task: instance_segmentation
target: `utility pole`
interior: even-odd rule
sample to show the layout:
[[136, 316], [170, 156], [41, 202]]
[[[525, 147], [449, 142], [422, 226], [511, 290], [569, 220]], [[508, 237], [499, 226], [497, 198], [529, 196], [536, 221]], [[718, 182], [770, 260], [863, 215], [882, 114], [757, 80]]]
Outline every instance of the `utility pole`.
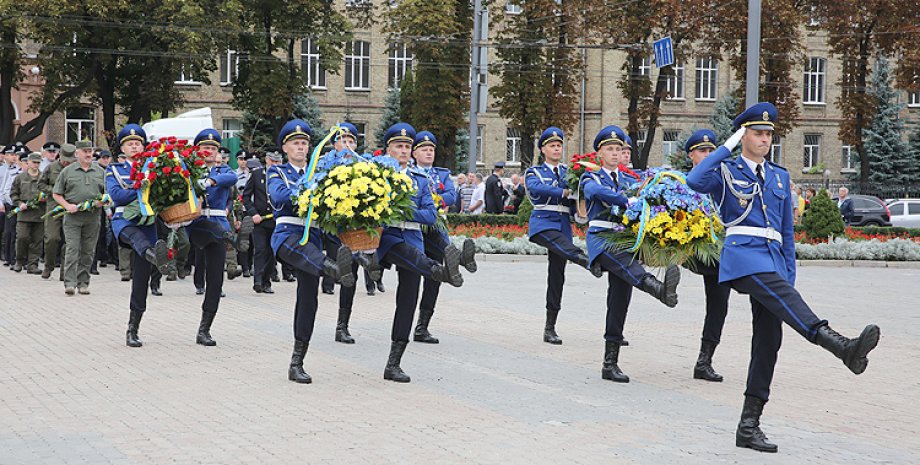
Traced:
[[483, 8], [482, 0], [475, 0], [473, 15], [474, 26], [471, 44], [471, 84], [469, 126], [468, 172], [475, 172], [478, 152], [478, 113], [485, 110], [485, 96], [487, 92], [485, 84], [487, 62], [486, 49], [480, 44], [487, 39], [487, 9]]
[[761, 0], [748, 0], [749, 15], [748, 20], [746, 76], [746, 92], [745, 107], [750, 107], [759, 101], [760, 54], [761, 32]]

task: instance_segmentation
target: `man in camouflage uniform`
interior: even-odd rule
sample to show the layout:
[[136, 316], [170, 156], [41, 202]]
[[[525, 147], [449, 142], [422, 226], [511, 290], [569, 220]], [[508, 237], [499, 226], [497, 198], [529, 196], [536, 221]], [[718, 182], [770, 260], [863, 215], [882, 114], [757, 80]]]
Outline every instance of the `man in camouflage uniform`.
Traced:
[[[49, 214], [44, 223], [44, 241], [45, 267], [42, 275], [42, 279], [49, 279], [58, 259], [60, 251], [60, 260], [63, 264], [64, 257], [63, 238], [63, 218], [52, 218]], [[74, 154], [77, 148], [71, 144], [64, 144], [61, 148], [61, 153], [58, 160], [50, 164], [42, 174], [39, 183], [41, 189], [48, 198], [46, 205], [46, 212], [49, 212], [59, 204], [52, 198], [53, 188], [61, 172], [67, 166], [75, 161]], [[60, 271], [60, 280], [63, 281], [63, 266]]]
[[38, 264], [42, 247], [44, 225], [41, 217], [44, 212], [44, 205], [40, 204], [29, 209], [26, 203], [38, 197], [41, 192], [39, 182], [41, 174], [39, 167], [42, 160], [41, 154], [34, 152], [28, 156], [28, 168], [14, 179], [11, 191], [11, 198], [14, 204], [22, 210], [17, 214], [16, 223], [17, 233], [16, 250], [16, 263], [13, 270], [19, 272], [26, 266], [28, 274], [40, 274]]

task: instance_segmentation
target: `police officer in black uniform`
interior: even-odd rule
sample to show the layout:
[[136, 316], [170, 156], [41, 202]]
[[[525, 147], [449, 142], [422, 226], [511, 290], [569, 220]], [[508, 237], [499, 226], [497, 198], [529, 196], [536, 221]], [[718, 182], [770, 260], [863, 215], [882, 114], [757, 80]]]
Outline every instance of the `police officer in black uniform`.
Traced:
[[250, 176], [242, 192], [242, 196], [247, 216], [251, 217], [254, 225], [251, 240], [254, 256], [253, 281], [253, 290], [257, 293], [274, 294], [271, 284], [271, 275], [276, 266], [274, 255], [271, 250], [271, 236], [275, 226], [272, 206], [266, 190], [266, 170], [277, 163], [281, 163], [282, 157], [277, 150], [271, 149], [266, 157], [266, 167], [254, 166], [253, 162], [258, 166], [258, 161], [252, 158], [246, 162], [250, 164]]

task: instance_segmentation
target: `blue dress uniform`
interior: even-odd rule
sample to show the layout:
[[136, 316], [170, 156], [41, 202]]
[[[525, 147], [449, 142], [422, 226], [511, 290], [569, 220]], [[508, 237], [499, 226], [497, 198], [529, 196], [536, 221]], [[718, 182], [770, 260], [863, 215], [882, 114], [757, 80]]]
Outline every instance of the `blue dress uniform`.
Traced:
[[[203, 253], [204, 257], [205, 283], [205, 291], [202, 307], [202, 316], [196, 340], [198, 344], [209, 346], [216, 345], [209, 332], [219, 306], [224, 278], [224, 265], [226, 258], [226, 243], [232, 241], [232, 233], [227, 217], [227, 209], [231, 190], [238, 180], [237, 174], [229, 167], [219, 163], [210, 168], [207, 178], [200, 180], [206, 191], [202, 208], [202, 215], [185, 228], [190, 242], [197, 248], [196, 257]], [[204, 146], [221, 147], [221, 134], [214, 129], [210, 128], [201, 131], [194, 140], [195, 146]], [[196, 276], [199, 269], [196, 265]]]
[[[700, 351], [694, 369], [694, 378], [712, 381], [721, 382], [724, 378], [712, 368], [712, 359], [714, 352], [720, 341], [725, 319], [727, 314], [731, 288], [719, 283], [719, 263], [706, 265], [693, 257], [685, 263], [684, 267], [703, 277], [706, 302], [704, 324], [702, 332]], [[695, 132], [687, 139], [684, 149], [687, 154], [701, 148], [717, 149], [717, 137], [711, 130], [703, 129]]]
[[[419, 317], [413, 336], [413, 341], [438, 344], [439, 340], [431, 335], [428, 329], [436, 305], [441, 282], [426, 276], [423, 281], [421, 298], [419, 304]], [[440, 167], [427, 167], [417, 166], [418, 170], [427, 176], [431, 191], [438, 194], [441, 198], [441, 205], [436, 205], [436, 209], [448, 208], [457, 202], [457, 193], [450, 176], [450, 170]], [[425, 255], [439, 263], [443, 263], [446, 250], [450, 247], [454, 247], [450, 242], [449, 236], [446, 230], [430, 227], [423, 230]], [[461, 265], [471, 272], [475, 272], [477, 268], [475, 261], [475, 246], [472, 240], [466, 239], [463, 244], [461, 251]], [[417, 133], [413, 143], [413, 150], [427, 146], [437, 147], [437, 139], [433, 134], [427, 131]]]
[[[664, 284], [643, 268], [633, 255], [624, 251], [611, 251], [601, 234], [609, 231], [615, 227], [612, 216], [612, 208], [626, 209], [629, 199], [621, 192], [627, 183], [627, 174], [605, 168], [595, 172], [585, 172], [580, 181], [587, 204], [589, 221], [586, 239], [590, 264], [599, 266], [608, 273], [608, 282], [604, 364], [602, 370], [602, 378], [620, 382], [629, 382], [629, 377], [622, 372], [618, 366], [619, 349], [623, 342], [623, 329], [634, 286], [659, 299], [670, 308], [677, 304], [675, 289], [680, 276], [678, 267], [668, 267]], [[607, 145], [624, 145], [622, 130], [616, 126], [607, 126], [600, 131], [594, 141], [594, 149], [598, 150]]]
[[[115, 209], [111, 222], [114, 235], [122, 243], [132, 248], [136, 254], [132, 279], [132, 287], [130, 299], [130, 314], [125, 344], [131, 347], [142, 347], [142, 342], [138, 337], [139, 324], [146, 309], [147, 292], [151, 274], [151, 263], [165, 273], [168, 256], [168, 248], [165, 241], [157, 239], [156, 227], [153, 221], [143, 225], [139, 224], [140, 217], [125, 218], [126, 207], [138, 200], [138, 189], [134, 189], [134, 182], [130, 178], [132, 167], [131, 162], [113, 163], [107, 168], [105, 177], [106, 191], [112, 199]], [[119, 146], [133, 140], [146, 143], [146, 132], [137, 124], [128, 124], [119, 131], [117, 138]]]
[[[723, 145], [692, 169], [687, 179], [689, 186], [699, 192], [710, 194], [718, 204], [727, 235], [720, 259], [719, 281], [750, 297], [753, 317], [752, 356], [748, 374], [745, 402], [736, 436], [736, 445], [774, 453], [778, 448], [769, 442], [759, 427], [759, 417], [768, 398], [778, 351], [782, 341], [782, 322], [786, 323], [808, 340], [823, 347], [842, 360], [847, 367], [856, 374], [862, 373], [868, 364], [867, 355], [878, 343], [879, 327], [869, 324], [858, 338], [847, 338], [830, 329], [826, 322], [815, 315], [794, 287], [796, 271], [794, 235], [789, 173], [783, 168], [765, 160], [760, 163], [742, 156], [730, 160], [731, 150]], [[751, 106], [734, 120], [735, 129], [772, 131], [777, 120], [777, 110], [772, 104], [763, 102]]]
[[[527, 169], [525, 173], [525, 183], [528, 195], [533, 205], [533, 209], [529, 221], [528, 233], [530, 241], [548, 249], [548, 270], [546, 300], [546, 322], [544, 330], [544, 341], [556, 345], [563, 343], [555, 331], [556, 320], [561, 307], [562, 292], [565, 279], [565, 268], [568, 260], [590, 270], [588, 256], [579, 248], [573, 245], [571, 219], [573, 205], [571, 200], [562, 196], [567, 187], [565, 179], [567, 168], [561, 164], [555, 166], [545, 163]], [[543, 131], [538, 141], [540, 148], [553, 141], [564, 142], [564, 135], [562, 129], [551, 127]], [[598, 277], [602, 275], [597, 268], [591, 271]]]

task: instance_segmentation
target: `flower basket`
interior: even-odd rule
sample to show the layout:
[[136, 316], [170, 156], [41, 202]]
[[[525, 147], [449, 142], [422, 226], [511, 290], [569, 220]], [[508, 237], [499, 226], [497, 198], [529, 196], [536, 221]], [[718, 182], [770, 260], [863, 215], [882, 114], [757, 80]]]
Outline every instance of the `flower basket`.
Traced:
[[339, 238], [344, 246], [348, 247], [352, 251], [369, 251], [378, 248], [381, 240], [382, 228], [376, 228], [370, 231], [363, 229], [344, 231], [339, 234]]
[[201, 214], [201, 210], [197, 209], [193, 211], [190, 204], [188, 202], [184, 203], [176, 204], [166, 208], [159, 213], [159, 215], [167, 224], [182, 223], [191, 221], [198, 218]]

